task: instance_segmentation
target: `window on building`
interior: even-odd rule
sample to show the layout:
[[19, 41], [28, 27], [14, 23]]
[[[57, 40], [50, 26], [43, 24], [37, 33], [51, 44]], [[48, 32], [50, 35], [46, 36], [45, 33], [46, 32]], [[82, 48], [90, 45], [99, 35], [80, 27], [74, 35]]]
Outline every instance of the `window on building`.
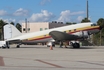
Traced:
[[28, 28], [28, 31], [30, 31], [30, 28]]
[[40, 31], [44, 30], [42, 29], [44, 28], [40, 28]]
[[26, 31], [25, 27], [24, 29], [23, 27], [23, 31]]
[[45, 28], [46, 31], [48, 28]]

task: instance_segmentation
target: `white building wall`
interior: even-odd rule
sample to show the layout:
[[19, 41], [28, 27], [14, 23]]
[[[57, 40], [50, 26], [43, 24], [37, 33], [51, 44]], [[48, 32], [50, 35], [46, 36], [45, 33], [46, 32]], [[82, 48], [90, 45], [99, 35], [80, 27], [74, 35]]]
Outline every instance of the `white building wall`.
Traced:
[[[30, 22], [28, 23], [27, 24], [27, 28], [30, 28], [30, 30], [26, 32], [34, 32], [42, 30], [49, 29], [49, 22], [31, 22], [33, 23]], [[22, 23], [22, 33], [25, 33], [24, 29], [26, 28], [25, 25], [26, 27], [26, 23]]]

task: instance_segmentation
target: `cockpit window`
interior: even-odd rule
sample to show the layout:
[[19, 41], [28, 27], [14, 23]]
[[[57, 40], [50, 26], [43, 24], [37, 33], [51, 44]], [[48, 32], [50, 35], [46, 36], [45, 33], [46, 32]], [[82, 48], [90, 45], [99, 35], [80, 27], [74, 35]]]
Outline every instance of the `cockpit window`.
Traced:
[[91, 26], [98, 26], [95, 24], [91, 24]]

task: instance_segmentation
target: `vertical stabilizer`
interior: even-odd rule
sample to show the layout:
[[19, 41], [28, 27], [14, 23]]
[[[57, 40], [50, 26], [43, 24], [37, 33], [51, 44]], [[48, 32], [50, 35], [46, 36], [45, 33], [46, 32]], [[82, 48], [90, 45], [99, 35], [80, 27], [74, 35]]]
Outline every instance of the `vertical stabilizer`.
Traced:
[[16, 27], [11, 24], [8, 24], [4, 26], [4, 40], [6, 40], [20, 35], [21, 33]]

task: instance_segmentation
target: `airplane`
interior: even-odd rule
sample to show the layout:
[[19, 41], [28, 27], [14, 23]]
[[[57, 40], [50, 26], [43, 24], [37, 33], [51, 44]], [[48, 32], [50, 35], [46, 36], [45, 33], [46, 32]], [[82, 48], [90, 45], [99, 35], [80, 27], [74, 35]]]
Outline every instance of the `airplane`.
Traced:
[[17, 48], [20, 48], [20, 45], [24, 43], [43, 43], [48, 42], [52, 43], [55, 42], [59, 42], [70, 41], [73, 48], [80, 48], [80, 44], [76, 41], [86, 40], [87, 40], [87, 39], [89, 36], [90, 35], [100, 31], [101, 29], [101, 27], [91, 22], [86, 22], [88, 23], [79, 23], [71, 25], [64, 26], [50, 29], [41, 31], [34, 32], [23, 34], [17, 29], [16, 28], [16, 27], [11, 24], [8, 24], [4, 26], [4, 40], [6, 43], [6, 48], [10, 48], [10, 45], [8, 44], [13, 43], [17, 43]]

